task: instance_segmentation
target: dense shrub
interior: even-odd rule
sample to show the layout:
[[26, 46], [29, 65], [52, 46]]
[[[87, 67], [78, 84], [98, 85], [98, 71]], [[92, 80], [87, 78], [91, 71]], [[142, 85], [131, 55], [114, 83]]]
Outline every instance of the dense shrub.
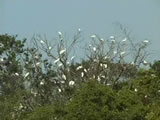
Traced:
[[57, 103], [58, 104], [51, 105], [47, 105], [40, 107], [36, 108], [33, 112], [27, 115], [24, 119], [25, 120], [64, 120], [64, 115], [66, 114], [62, 106]]
[[145, 107], [141, 101], [140, 97], [138, 96], [136, 92], [125, 88], [117, 92], [112, 89], [112, 87], [98, 83], [97, 81], [89, 81], [89, 82], [83, 85], [77, 92], [69, 102], [67, 105], [67, 115], [66, 119], [69, 120], [69, 119], [74, 120], [80, 120], [84, 119], [89, 120], [136, 120], [143, 120], [145, 119], [146, 111]]

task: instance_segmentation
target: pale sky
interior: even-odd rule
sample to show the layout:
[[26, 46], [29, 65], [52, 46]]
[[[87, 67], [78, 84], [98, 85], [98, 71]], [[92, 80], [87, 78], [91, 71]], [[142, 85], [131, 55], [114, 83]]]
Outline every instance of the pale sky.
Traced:
[[132, 35], [135, 41], [142, 41], [145, 39], [149, 39], [151, 42], [151, 49], [154, 53], [152, 58], [156, 59], [160, 59], [160, 46], [159, 48], [160, 42], [160, 0], [0, 0], [0, 34], [9, 33], [7, 34], [13, 35], [17, 34], [21, 38], [25, 37], [29, 39], [33, 36], [34, 33], [39, 34], [45, 34], [50, 38], [54, 38], [59, 30], [71, 37], [75, 33], [78, 28], [81, 28], [86, 41], [88, 40], [90, 35], [95, 33], [103, 37], [107, 37], [111, 35], [118, 35], [119, 33], [118, 27], [114, 23], [118, 22], [125, 26], [132, 31]]

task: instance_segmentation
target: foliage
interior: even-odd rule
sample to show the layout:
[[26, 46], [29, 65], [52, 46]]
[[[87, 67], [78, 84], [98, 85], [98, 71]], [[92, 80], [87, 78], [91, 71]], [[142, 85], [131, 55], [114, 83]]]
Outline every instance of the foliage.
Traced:
[[24, 120], [56, 120], [56, 119], [60, 120], [64, 120], [63, 117], [65, 114], [64, 110], [63, 110], [62, 106], [59, 105], [59, 103], [57, 103], [53, 105], [44, 105], [46, 106], [36, 108], [35, 111], [34, 111], [26, 116]]
[[101, 119], [111, 119], [116, 113], [114, 112], [115, 104], [114, 106], [115, 97], [114, 93], [110, 87], [105, 87], [104, 85], [100, 84], [99, 84], [95, 81], [90, 81], [81, 88], [70, 101], [67, 106], [67, 113], [68, 111], [66, 118], [68, 120], [75, 120], [88, 119], [92, 120]]
[[[6, 34], [7, 35], [1, 35], [0, 38], [0, 71], [0, 78], [1, 90], [2, 94], [8, 94], [12, 92], [18, 88], [23, 88], [22, 78], [16, 76], [14, 73], [22, 73], [22, 66], [20, 62], [20, 56], [23, 52], [24, 51], [23, 46], [24, 48], [25, 38], [23, 41], [19, 40], [16, 40], [16, 36], [10, 36]], [[10, 80], [11, 78], [12, 80], [12, 81]]]
[[159, 108], [160, 104], [154, 104], [149, 108], [151, 108], [150, 112], [147, 114], [146, 119], [149, 120], [159, 120], [160, 112], [160, 106]]
[[135, 120], [139, 119], [143, 120], [145, 116], [146, 112], [145, 107], [141, 101], [139, 97], [135, 91], [133, 91], [126, 89], [125, 88], [117, 92], [113, 90], [110, 86], [103, 85], [99, 83], [96, 81], [90, 81], [82, 87], [69, 102], [67, 105], [67, 111], [68, 113], [66, 119], [69, 120], [69, 119], [74, 120], [80, 120], [84, 119], [89, 120], [125, 120], [123, 119], [130, 120]]
[[155, 71], [151, 70], [143, 70], [139, 72], [139, 77], [135, 80], [134, 81], [134, 85], [132, 86], [133, 88], [131, 89], [137, 89], [137, 93], [140, 97], [141, 95], [141, 97], [145, 104], [151, 103], [158, 100], [160, 97], [160, 76], [157, 76]]
[[25, 100], [25, 96], [30, 96], [30, 94], [29, 93], [25, 91], [17, 90], [16, 93], [13, 93], [9, 95], [3, 96], [0, 97], [0, 109], [1, 119], [7, 120], [22, 119], [24, 115], [30, 112], [29, 107], [32, 107], [28, 105], [26, 107], [25, 104], [27, 104], [27, 101]]
[[[137, 93], [140, 97], [142, 102], [143, 102], [144, 105], [145, 103], [147, 110], [148, 108], [148, 113], [146, 117], [147, 119], [148, 120], [158, 120], [159, 118], [159, 110], [160, 102], [159, 104], [160, 92], [160, 77], [157, 73], [158, 72], [153, 69], [153, 68], [149, 70], [141, 70], [139, 73], [139, 78], [133, 81], [135, 82], [133, 87], [137, 89]], [[157, 64], [156, 62], [155, 64]]]
[[119, 112], [119, 117], [120, 115], [122, 120], [124, 119], [129, 120], [145, 120], [146, 112], [147, 114], [147, 109], [146, 107], [141, 100], [142, 99], [138, 96], [137, 92], [134, 91], [127, 88], [123, 88], [116, 94], [118, 95], [116, 99], [117, 103], [117, 108]]
[[157, 60], [159, 61], [155, 61], [151, 66], [151, 69], [153, 69], [159, 77], [160, 75], [160, 60]]

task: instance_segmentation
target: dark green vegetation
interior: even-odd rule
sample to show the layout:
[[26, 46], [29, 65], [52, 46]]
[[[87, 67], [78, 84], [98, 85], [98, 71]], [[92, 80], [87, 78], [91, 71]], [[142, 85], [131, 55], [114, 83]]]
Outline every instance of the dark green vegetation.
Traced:
[[[16, 36], [0, 35], [0, 120], [160, 120], [160, 61], [156, 61], [152, 64], [150, 64], [145, 61], [146, 55], [145, 49], [147, 45], [147, 41], [146, 41], [134, 46], [132, 42], [132, 50], [134, 56], [132, 60], [134, 62], [127, 62], [125, 53], [123, 49], [125, 45], [120, 42], [116, 44], [113, 40], [107, 40], [108, 49], [104, 50], [104, 41], [98, 36], [91, 36], [95, 43], [87, 49], [89, 51], [86, 59], [81, 62], [75, 62], [73, 58], [71, 59], [72, 50], [80, 34], [79, 32], [74, 37], [73, 42], [68, 46], [65, 45], [63, 41], [63, 37], [61, 33], [59, 33], [59, 41], [56, 46], [52, 47], [49, 43], [41, 38], [39, 39], [34, 38], [30, 47], [27, 47], [26, 40], [17, 40]], [[119, 51], [116, 54], [115, 50]]]

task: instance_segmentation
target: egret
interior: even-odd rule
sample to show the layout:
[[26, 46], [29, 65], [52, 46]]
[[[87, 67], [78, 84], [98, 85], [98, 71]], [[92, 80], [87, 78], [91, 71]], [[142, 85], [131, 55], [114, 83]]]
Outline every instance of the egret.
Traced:
[[62, 50], [61, 49], [60, 54], [64, 54], [62, 53], [66, 52], [66, 48]]
[[96, 38], [96, 35], [91, 35], [91, 38]]
[[73, 81], [69, 81], [69, 85], [72, 86], [76, 83]]

